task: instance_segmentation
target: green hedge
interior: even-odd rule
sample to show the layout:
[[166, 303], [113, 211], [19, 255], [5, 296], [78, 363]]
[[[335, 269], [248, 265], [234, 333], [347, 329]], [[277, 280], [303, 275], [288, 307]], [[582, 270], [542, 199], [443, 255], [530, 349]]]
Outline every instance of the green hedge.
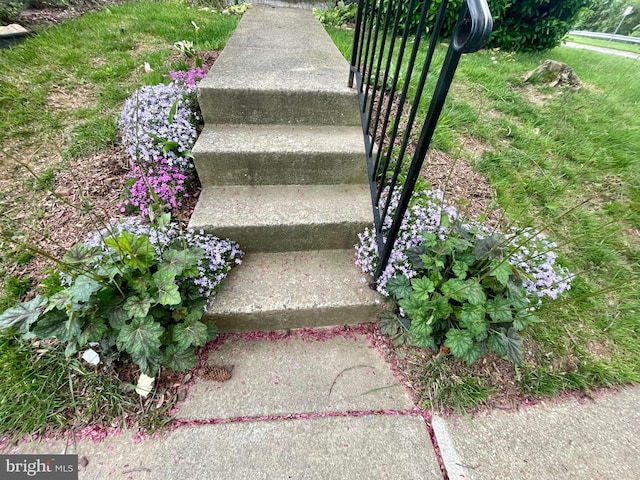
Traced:
[[[487, 46], [512, 51], [540, 51], [553, 48], [572, 27], [579, 10], [590, 2], [590, 0], [487, 0], [494, 20], [494, 29]], [[441, 34], [446, 38], [451, 36], [457, 20], [457, 13], [464, 0], [450, 0], [447, 15]], [[416, 32], [424, 0], [418, 0], [417, 5], [413, 13], [410, 25], [411, 32]], [[427, 26], [434, 24], [436, 16], [442, 0], [433, 0], [429, 8]], [[408, 2], [404, 2], [402, 6], [403, 10], [403, 19], [406, 19]], [[393, 0], [386, 0], [386, 6]]]

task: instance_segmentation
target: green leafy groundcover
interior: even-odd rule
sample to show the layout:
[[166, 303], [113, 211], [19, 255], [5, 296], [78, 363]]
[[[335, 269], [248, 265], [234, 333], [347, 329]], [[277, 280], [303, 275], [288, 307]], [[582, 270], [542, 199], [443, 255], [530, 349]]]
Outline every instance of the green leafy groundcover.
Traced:
[[234, 262], [238, 264], [242, 253], [233, 242], [190, 232], [181, 232], [171, 223], [169, 214], [164, 214], [146, 227], [138, 220], [129, 220], [130, 231], [124, 225], [114, 225], [95, 235], [91, 242], [75, 244], [65, 255], [60, 265], [64, 281], [59, 290], [49, 296], [39, 295], [33, 299], [10, 308], [0, 315], [0, 328], [14, 328], [25, 338], [55, 338], [66, 345], [67, 357], [90, 347], [99, 350], [104, 360], [111, 361], [116, 358], [130, 359], [139, 366], [142, 372], [153, 378], [161, 366], [180, 371], [195, 367], [196, 360], [195, 349], [215, 337], [217, 332], [214, 322], [202, 322], [206, 301], [203, 297], [211, 296]]
[[[570, 288], [571, 276], [568, 271], [556, 263], [555, 244], [544, 239], [541, 233], [528, 228], [502, 233], [467, 219], [445, 201], [441, 192], [418, 189], [413, 195], [412, 202], [405, 215], [388, 264], [377, 282], [377, 291], [390, 298], [392, 306], [381, 319], [380, 327], [396, 344], [410, 342], [417, 346], [440, 350], [444, 347], [454, 356], [472, 364], [489, 349], [515, 363], [522, 362], [522, 342], [519, 332], [540, 320], [532, 313], [541, 305], [544, 298], [553, 300]], [[356, 247], [356, 262], [367, 274], [375, 271], [379, 261], [376, 237], [373, 229], [367, 229], [360, 237], [360, 243]], [[400, 199], [397, 191], [390, 196], [389, 220], [395, 213]], [[391, 225], [387, 221], [380, 232], [386, 238]], [[386, 202], [386, 190], [381, 199], [381, 206]]]

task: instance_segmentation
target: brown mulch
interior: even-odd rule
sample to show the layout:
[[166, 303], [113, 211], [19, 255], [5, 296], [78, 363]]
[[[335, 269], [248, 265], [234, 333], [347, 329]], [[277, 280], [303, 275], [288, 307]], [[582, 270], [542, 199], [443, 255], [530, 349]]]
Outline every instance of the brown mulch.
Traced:
[[[481, 215], [486, 217], [485, 223], [489, 226], [496, 227], [502, 218], [502, 211], [494, 205], [496, 194], [486, 178], [477, 172], [467, 157], [476, 158], [490, 148], [471, 138], [460, 138], [460, 154], [455, 157], [447, 153], [432, 148], [428, 151], [420, 172], [433, 188], [443, 191], [446, 199], [469, 217], [476, 218]], [[376, 144], [380, 145], [382, 135], [383, 120], [389, 107], [389, 92], [377, 93], [374, 103], [373, 112], [376, 112], [382, 102], [380, 120], [374, 136]], [[408, 126], [411, 105], [405, 101], [395, 141], [395, 146], [400, 146]], [[417, 147], [419, 131], [418, 124], [411, 133], [406, 150], [404, 161], [409, 162]], [[395, 118], [400, 111], [399, 94], [392, 99], [390, 108], [391, 112], [391, 119]], [[383, 153], [388, 150], [390, 139], [385, 133], [383, 147]], [[389, 124], [387, 131], [394, 125]]]
[[124, 3], [125, 0], [70, 0], [67, 7], [28, 8], [19, 14], [17, 23], [29, 28], [58, 24], [68, 20], [76, 18], [87, 12], [101, 9], [109, 5]]

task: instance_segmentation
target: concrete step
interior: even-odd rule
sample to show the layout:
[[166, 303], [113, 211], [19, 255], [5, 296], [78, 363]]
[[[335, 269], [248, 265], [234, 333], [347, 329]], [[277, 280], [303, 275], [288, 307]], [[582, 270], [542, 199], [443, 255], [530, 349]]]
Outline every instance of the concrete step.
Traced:
[[362, 132], [361, 127], [353, 127], [282, 125], [206, 125], [192, 151], [200, 180], [204, 186], [215, 185], [338, 184], [367, 184], [366, 163], [364, 159]]
[[222, 285], [206, 315], [206, 319], [215, 321], [220, 331], [258, 331], [353, 324], [375, 321], [382, 308], [381, 300], [378, 294], [369, 288], [369, 281], [353, 263], [354, 249], [342, 250], [302, 251], [275, 253], [251, 253], [246, 255], [242, 265], [234, 269]]
[[246, 252], [267, 251], [281, 251], [327, 249], [351, 249], [357, 241], [357, 235], [372, 223], [372, 215], [370, 203], [369, 185], [278, 185], [274, 186], [233, 186], [204, 188], [189, 223], [190, 228], [205, 230], [222, 238], [230, 238], [238, 242]]
[[311, 11], [293, 8], [274, 8], [258, 5], [248, 10], [209, 73], [199, 84], [198, 94], [205, 124], [271, 124], [360, 125], [356, 91], [347, 87], [349, 66]]
[[321, 9], [330, 6], [326, 0], [313, 0], [309, 1], [303, 0], [253, 0], [250, 5], [264, 5], [276, 7], [299, 8], [313, 10], [311, 9], [317, 8]]

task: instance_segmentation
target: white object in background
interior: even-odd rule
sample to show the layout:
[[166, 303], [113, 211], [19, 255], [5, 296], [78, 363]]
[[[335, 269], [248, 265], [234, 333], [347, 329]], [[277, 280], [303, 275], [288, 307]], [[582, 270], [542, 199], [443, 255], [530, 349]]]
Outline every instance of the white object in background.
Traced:
[[155, 379], [154, 377], [150, 377], [141, 372], [135, 391], [141, 396], [146, 397], [151, 391], [153, 387]]
[[99, 353], [90, 348], [83, 352], [82, 359], [84, 360], [88, 363], [94, 366], [98, 365], [100, 361]]

